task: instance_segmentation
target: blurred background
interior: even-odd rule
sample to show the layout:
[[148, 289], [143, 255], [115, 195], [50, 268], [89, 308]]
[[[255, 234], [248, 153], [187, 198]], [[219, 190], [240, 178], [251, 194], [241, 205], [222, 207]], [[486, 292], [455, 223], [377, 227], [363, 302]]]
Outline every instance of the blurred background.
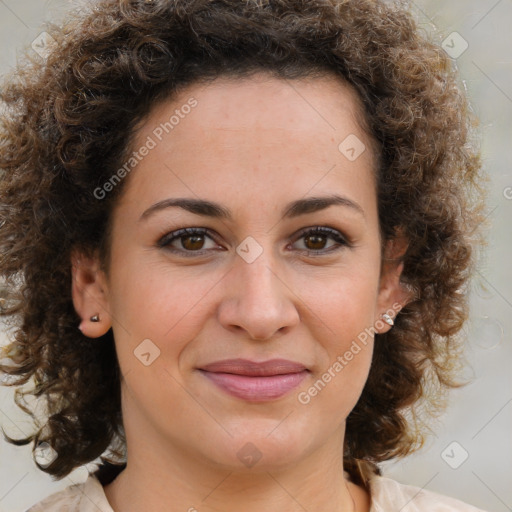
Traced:
[[[480, 262], [471, 294], [472, 315], [466, 330], [468, 340], [466, 355], [468, 363], [465, 376], [472, 379], [472, 383], [451, 393], [447, 412], [432, 426], [432, 435], [422, 450], [402, 461], [382, 464], [384, 475], [406, 483], [458, 498], [486, 510], [496, 512], [512, 511], [512, 343], [512, 266], [509, 252], [512, 248], [512, 235], [509, 223], [512, 219], [512, 179], [510, 150], [512, 127], [512, 0], [418, 0], [408, 2], [422, 28], [441, 44], [459, 69], [461, 82], [468, 92], [473, 108], [480, 120], [481, 146], [484, 166], [491, 178], [487, 215], [489, 220], [488, 247]], [[14, 67], [23, 47], [38, 53], [44, 52], [44, 21], [57, 21], [76, 0], [0, 0], [0, 74], [4, 74]], [[87, 470], [81, 467], [63, 480], [55, 482], [34, 465], [29, 447], [16, 448], [1, 439], [0, 444], [0, 512], [21, 512], [47, 495], [86, 478]], [[30, 431], [30, 423], [13, 402], [12, 389], [0, 387], [0, 423], [9, 434], [16, 436]], [[0, 342], [6, 336], [0, 331]]]

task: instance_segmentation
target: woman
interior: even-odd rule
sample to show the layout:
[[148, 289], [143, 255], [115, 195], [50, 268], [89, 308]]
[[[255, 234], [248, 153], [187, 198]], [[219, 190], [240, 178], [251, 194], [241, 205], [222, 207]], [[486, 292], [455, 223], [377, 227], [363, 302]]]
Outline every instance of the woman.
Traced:
[[479, 221], [480, 160], [467, 141], [470, 122], [467, 105], [444, 51], [421, 36], [408, 12], [375, 0], [244, 1], [168, 0], [129, 1], [99, 0], [87, 11], [79, 11], [51, 33], [54, 43], [46, 59], [23, 66], [2, 90], [6, 113], [2, 129], [2, 275], [13, 291], [2, 313], [15, 324], [3, 369], [19, 386], [34, 378], [32, 393], [44, 401], [47, 413], [28, 438], [11, 441], [47, 452], [38, 467], [60, 479], [79, 466], [101, 458], [100, 468], [83, 484], [72, 486], [32, 507], [30, 511], [272, 510], [349, 511], [414, 510], [478, 510], [457, 500], [383, 478], [377, 463], [409, 454], [423, 444], [418, 411], [440, 409], [442, 391], [457, 385], [455, 370], [462, 342], [457, 335], [467, 316], [466, 289], [472, 263], [471, 241]]

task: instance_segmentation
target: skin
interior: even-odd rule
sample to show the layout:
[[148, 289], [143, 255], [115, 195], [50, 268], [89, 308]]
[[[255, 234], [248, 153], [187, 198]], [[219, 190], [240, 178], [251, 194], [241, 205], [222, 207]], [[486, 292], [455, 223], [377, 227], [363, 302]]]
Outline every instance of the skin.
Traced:
[[[308, 389], [346, 351], [365, 328], [378, 325], [377, 333], [390, 329], [379, 318], [395, 304], [405, 305], [408, 296], [399, 283], [401, 267], [391, 260], [404, 250], [404, 241], [380, 243], [372, 143], [360, 126], [363, 113], [354, 90], [332, 76], [286, 81], [259, 74], [247, 79], [218, 79], [208, 85], [190, 85], [171, 100], [155, 106], [139, 130], [133, 148], [140, 148], [156, 128], [192, 97], [199, 103], [132, 171], [114, 211], [109, 271], [105, 272], [97, 258], [73, 255], [73, 299], [85, 335], [95, 339], [112, 327], [122, 374], [122, 404], [128, 454], [128, 466], [104, 491], [114, 511], [262, 511], [353, 511], [370, 511], [369, 493], [344, 478], [342, 452], [346, 419], [362, 392], [370, 368], [373, 339], [307, 404], [300, 404], [297, 394]], [[280, 357], [302, 363], [311, 371], [299, 387], [277, 400], [253, 403], [227, 395], [197, 371], [200, 366], [229, 357], [260, 361]], [[182, 197], [215, 201], [232, 212], [229, 220], [200, 215], [175, 207], [162, 208], [140, 219], [146, 209], [163, 200]], [[295, 200], [334, 194], [347, 198], [359, 207], [335, 205], [291, 218], [283, 218], [284, 206]], [[171, 245], [179, 254], [157, 244], [164, 235], [184, 227], [207, 227], [213, 237], [176, 238]], [[354, 133], [367, 148], [355, 161], [348, 160], [337, 147], [349, 135]], [[326, 234], [317, 239], [301, 235], [300, 229], [328, 225], [350, 242], [342, 245]], [[159, 348], [161, 354], [147, 367], [133, 353], [145, 338]], [[235, 249], [250, 235], [263, 251], [251, 264], [242, 258]], [[249, 442], [262, 456], [254, 466], [248, 468], [236, 455]], [[101, 320], [96, 323], [89, 320], [97, 313]]]

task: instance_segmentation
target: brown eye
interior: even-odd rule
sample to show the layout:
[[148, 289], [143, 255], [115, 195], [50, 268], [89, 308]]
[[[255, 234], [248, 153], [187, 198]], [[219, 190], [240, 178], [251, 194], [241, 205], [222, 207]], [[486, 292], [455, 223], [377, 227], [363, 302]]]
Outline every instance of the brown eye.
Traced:
[[[210, 249], [220, 248], [219, 247], [205, 228], [184, 228], [169, 233], [163, 236], [157, 243], [158, 246], [167, 250], [184, 255], [191, 256], [203, 254]], [[210, 243], [210, 247], [204, 247], [209, 243]]]
[[327, 237], [324, 235], [312, 234], [314, 235], [308, 235], [304, 237], [305, 244], [308, 249], [315, 250], [320, 250], [324, 249], [327, 242]]
[[204, 239], [203, 235], [189, 235], [180, 237], [182, 247], [187, 250], [197, 250], [202, 249], [204, 243]]
[[302, 242], [303, 247], [299, 247], [298, 249], [314, 255], [320, 255], [328, 253], [344, 247], [350, 247], [351, 245], [347, 239], [338, 231], [332, 228], [319, 226], [319, 227], [306, 229], [299, 234], [296, 243]]

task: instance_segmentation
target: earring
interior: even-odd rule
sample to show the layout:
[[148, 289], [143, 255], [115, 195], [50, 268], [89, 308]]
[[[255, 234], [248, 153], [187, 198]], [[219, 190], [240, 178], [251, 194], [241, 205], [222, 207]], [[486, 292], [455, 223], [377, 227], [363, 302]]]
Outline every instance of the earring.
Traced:
[[91, 316], [90, 321], [93, 322], [99, 322], [100, 319], [98, 314], [97, 314], [93, 316]]
[[389, 315], [386, 313], [385, 312], [382, 316], [382, 318], [388, 325], [393, 326], [394, 324], [394, 322], [390, 315]]

